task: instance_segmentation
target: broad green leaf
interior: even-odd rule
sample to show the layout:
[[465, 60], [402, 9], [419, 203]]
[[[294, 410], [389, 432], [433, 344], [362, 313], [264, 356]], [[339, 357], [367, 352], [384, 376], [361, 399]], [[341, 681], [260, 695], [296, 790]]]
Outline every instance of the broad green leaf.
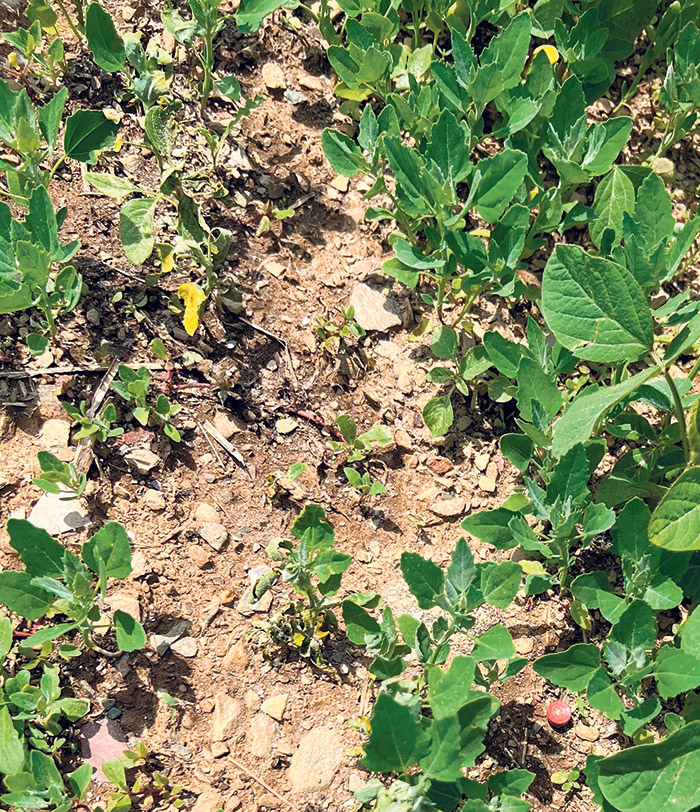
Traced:
[[593, 210], [596, 218], [589, 226], [591, 237], [596, 246], [600, 247], [604, 232], [609, 228], [614, 234], [614, 245], [620, 242], [622, 235], [623, 212], [630, 214], [634, 211], [635, 200], [634, 187], [632, 182], [620, 167], [616, 166], [599, 182], [596, 192]]
[[649, 526], [649, 538], [654, 545], [672, 551], [688, 551], [700, 549], [700, 467], [692, 467], [683, 472], [666, 493], [653, 512]]
[[614, 594], [607, 576], [603, 571], [595, 571], [577, 576], [570, 585], [573, 596], [589, 609], [598, 609], [609, 622], [616, 623], [626, 606], [622, 598]]
[[460, 182], [469, 176], [473, 168], [468, 150], [469, 136], [466, 126], [463, 122], [458, 122], [457, 118], [448, 109], [444, 109], [437, 122], [433, 125], [429, 150], [429, 154], [453, 188]]
[[131, 573], [131, 549], [129, 539], [125, 529], [119, 522], [112, 521], [107, 523], [82, 546], [82, 558], [85, 564], [97, 575], [101, 572], [100, 562], [104, 562], [104, 569], [106, 577], [125, 578]]
[[681, 644], [681, 648], [691, 654], [697, 655], [700, 654], [700, 606], [696, 606], [682, 625], [680, 633]]
[[128, 785], [126, 779], [125, 768], [122, 759], [116, 758], [110, 758], [104, 761], [101, 766], [102, 770], [109, 781], [110, 781], [118, 788], [128, 792]]
[[696, 780], [700, 770], [700, 722], [695, 720], [658, 743], [632, 747], [598, 762], [599, 772], [598, 784], [606, 799], [618, 812], [658, 812], [668, 810], [676, 812], [689, 812], [700, 804], [700, 783]]
[[642, 371], [622, 382], [611, 386], [589, 386], [578, 394], [555, 425], [553, 433], [552, 451], [555, 456], [560, 456], [577, 443], [588, 440], [598, 424], [609, 410], [623, 399], [635, 391], [654, 376], [658, 375], [658, 370], [653, 367]]
[[660, 243], [665, 243], [673, 234], [675, 223], [672, 213], [672, 205], [670, 197], [663, 182], [659, 176], [652, 172], [643, 181], [638, 191], [633, 217], [634, 221], [638, 224], [645, 246], [650, 251]]
[[85, 29], [88, 45], [93, 54], [95, 63], [104, 70], [110, 73], [118, 72], [124, 69], [126, 62], [126, 54], [124, 42], [117, 32], [110, 14], [103, 9], [98, 2], [91, 2], [87, 10], [85, 21]]
[[130, 652], [142, 649], [146, 643], [146, 636], [142, 624], [131, 616], [131, 615], [120, 610], [116, 610], [113, 616], [113, 620], [115, 628], [117, 644], [120, 651], [125, 652]]
[[307, 555], [313, 551], [327, 549], [333, 546], [335, 538], [334, 530], [327, 520], [323, 509], [319, 504], [309, 503], [304, 508], [302, 512], [292, 525], [291, 534], [303, 543], [303, 550], [300, 545], [300, 555], [305, 550]]
[[505, 434], [500, 439], [500, 446], [502, 454], [523, 474], [528, 468], [534, 451], [534, 443], [526, 434]]
[[504, 212], [524, 178], [527, 171], [527, 157], [522, 151], [506, 149], [488, 158], [483, 159], [477, 163], [470, 195], [470, 200], [482, 218], [490, 223], [496, 222]]
[[362, 760], [363, 767], [370, 772], [404, 772], [426, 754], [430, 745], [430, 739], [419, 723], [414, 712], [407, 706], [398, 702], [389, 693], [380, 693], [375, 704], [371, 720], [371, 733], [365, 748], [365, 755]]
[[659, 649], [652, 672], [655, 679], [660, 696], [664, 699], [668, 699], [700, 686], [700, 659], [684, 650], [677, 649], [669, 645], [664, 645]]
[[299, 4], [299, 0], [243, 0], [241, 3], [235, 16], [238, 29], [241, 33], [248, 34], [253, 33], [258, 30], [263, 20], [279, 8], [285, 8], [292, 9], [297, 8]]
[[153, 199], [134, 199], [126, 202], [122, 208], [120, 215], [120, 235], [124, 252], [127, 258], [135, 265], [141, 265], [149, 258], [155, 245], [154, 234], [155, 227], [154, 216], [157, 200]]
[[630, 603], [612, 628], [608, 638], [621, 644], [631, 651], [637, 649], [650, 650], [656, 647], [657, 631], [657, 625], [655, 615], [650, 606], [641, 600], [635, 600]]
[[405, 552], [401, 556], [400, 564], [403, 577], [409, 589], [416, 599], [421, 609], [429, 609], [436, 605], [438, 597], [442, 594], [444, 586], [444, 576], [441, 568], [433, 562], [415, 553]]
[[97, 153], [114, 145], [120, 125], [105, 116], [101, 111], [91, 110], [78, 110], [67, 119], [64, 140], [64, 151], [68, 157], [92, 165], [97, 162]]
[[439, 325], [433, 333], [432, 337], [431, 348], [434, 355], [438, 358], [455, 360], [457, 354], [459, 342], [459, 337], [456, 331], [445, 325]]
[[600, 651], [596, 645], [590, 644], [575, 644], [565, 651], [546, 655], [536, 660], [533, 666], [535, 672], [557, 685], [572, 691], [582, 691], [586, 688], [594, 674], [599, 669], [601, 662]]
[[491, 510], [481, 510], [466, 517], [462, 522], [462, 528], [480, 540], [487, 543], [492, 544], [500, 549], [507, 550], [518, 545], [513, 539], [509, 526], [510, 521], [517, 513], [506, 508], [502, 507]]
[[541, 408], [547, 420], [551, 420], [558, 412], [562, 405], [563, 397], [553, 377], [544, 370], [539, 362], [528, 356], [524, 356], [520, 362], [517, 374], [518, 387], [516, 397], [521, 417], [528, 422], [533, 422], [535, 404]]
[[20, 558], [28, 573], [38, 576], [62, 577], [64, 570], [64, 561], [69, 557], [76, 558], [66, 548], [54, 539], [44, 530], [34, 526], [29, 521], [22, 519], [8, 519], [7, 530], [10, 537], [10, 544], [19, 554]]
[[148, 142], [162, 161], [167, 161], [171, 156], [176, 143], [178, 129], [176, 116], [182, 105], [179, 99], [162, 106], [158, 105], [154, 106], [147, 112], [144, 123], [144, 127]]
[[361, 607], [351, 601], [344, 601], [342, 607], [343, 618], [346, 628], [346, 636], [354, 645], [365, 645], [367, 637], [375, 636], [381, 634], [381, 628], [378, 622]]
[[477, 661], [509, 659], [515, 655], [515, 649], [511, 635], [504, 626], [498, 625], [492, 627], [477, 638], [472, 655]]
[[140, 193], [140, 189], [125, 178], [121, 178], [111, 174], [86, 171], [84, 174], [86, 180], [96, 189], [102, 194], [108, 197], [116, 199], [121, 199], [135, 193]]
[[441, 436], [447, 433], [453, 422], [454, 416], [450, 395], [446, 395], [433, 398], [426, 404], [423, 410], [423, 418], [430, 431], [432, 436]]
[[544, 317], [560, 343], [580, 358], [597, 362], [635, 361], [647, 354], [653, 344], [653, 325], [651, 311], [641, 288], [630, 272], [625, 268], [610, 261], [590, 255], [579, 246], [569, 245], [558, 245], [547, 263], [542, 286], [542, 309]]
[[13, 613], [28, 620], [37, 620], [45, 615], [53, 603], [53, 595], [49, 592], [32, 584], [33, 575], [28, 572], [20, 572], [7, 570], [0, 573], [0, 603], [4, 605]]
[[489, 562], [480, 566], [481, 578], [479, 586], [485, 603], [501, 608], [506, 608], [512, 603], [519, 588], [522, 578], [522, 570], [519, 564], [513, 561], [507, 561], [500, 563]]
[[583, 158], [582, 165], [590, 175], [600, 175], [608, 172], [622, 150], [628, 142], [633, 126], [633, 122], [631, 118], [624, 116], [619, 116], [594, 125], [589, 130], [586, 153]]
[[451, 557], [451, 562], [447, 570], [447, 580], [458, 595], [464, 593], [472, 584], [476, 575], [476, 569], [473, 556], [470, 548], [465, 539], [461, 538], [457, 543]]
[[587, 686], [586, 697], [590, 706], [602, 712], [609, 718], [614, 720], [618, 720], [625, 707], [622, 701], [616, 691], [610, 678], [607, 673], [605, 667], [601, 665], [593, 674]]
[[14, 775], [20, 771], [24, 762], [24, 752], [19, 734], [15, 728], [7, 706], [0, 707], [0, 773], [7, 775]]
[[555, 466], [547, 490], [547, 496], [550, 503], [559, 498], [564, 505], [570, 500], [572, 505], [576, 505], [588, 499], [590, 495], [587, 485], [590, 477], [587, 454], [583, 444], [577, 443], [564, 454]]
[[92, 778], [92, 765], [87, 761], [68, 775], [68, 781], [74, 796], [79, 800], [83, 799], [86, 793]]
[[58, 134], [65, 106], [68, 96], [68, 92], [67, 88], [63, 87], [53, 96], [49, 102], [39, 108], [38, 115], [38, 124], [51, 152], [54, 152], [57, 142]]
[[661, 710], [661, 704], [656, 697], [647, 699], [638, 706], [622, 712], [620, 719], [623, 732], [630, 737], [651, 720], [658, 715]]

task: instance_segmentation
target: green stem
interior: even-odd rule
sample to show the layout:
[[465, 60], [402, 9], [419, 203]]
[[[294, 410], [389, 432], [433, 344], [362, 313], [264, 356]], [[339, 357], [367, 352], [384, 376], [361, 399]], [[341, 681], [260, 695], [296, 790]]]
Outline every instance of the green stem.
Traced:
[[47, 187], [51, 182], [58, 169], [62, 166], [66, 159], [66, 154], [64, 153], [53, 166], [50, 172]]
[[76, 27], [71, 18], [62, 0], [56, 0], [56, 2], [71, 30], [78, 40], [78, 41], [82, 41], [82, 36]]
[[662, 372], [672, 394], [676, 419], [679, 425], [686, 464], [690, 460], [690, 447], [684, 411], [680, 394], [673, 378], [665, 367]]
[[212, 91], [213, 85], [212, 77], [213, 69], [213, 35], [210, 31], [205, 36], [205, 52], [203, 62], [204, 77], [202, 85], [202, 91], [200, 104], [201, 112], [203, 113]]
[[687, 377], [692, 382], [700, 370], [700, 357], [698, 357]]

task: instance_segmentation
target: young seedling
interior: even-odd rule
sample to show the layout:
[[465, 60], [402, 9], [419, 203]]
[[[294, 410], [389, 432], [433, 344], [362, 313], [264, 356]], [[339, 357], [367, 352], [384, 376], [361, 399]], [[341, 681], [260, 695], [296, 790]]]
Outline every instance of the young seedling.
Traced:
[[363, 460], [375, 447], [384, 448], [390, 446], [393, 442], [393, 437], [389, 429], [382, 425], [378, 425], [363, 434], [358, 435], [356, 422], [349, 415], [340, 415], [335, 421], [342, 437], [342, 441], [334, 440], [327, 441], [329, 446], [335, 453], [347, 453], [347, 462], [355, 462]]
[[32, 483], [45, 492], [55, 494], [67, 493], [64, 499], [79, 499], [85, 491], [87, 480], [85, 473], [78, 474], [72, 462], [63, 462], [54, 455], [47, 451], [39, 451], [37, 457], [41, 470], [40, 477], [33, 479]]
[[118, 368], [118, 380], [113, 381], [111, 385], [113, 390], [124, 399], [131, 408], [133, 416], [142, 426], [153, 425], [160, 425], [167, 436], [175, 442], [180, 442], [181, 438], [179, 431], [171, 422], [173, 417], [178, 414], [182, 407], [176, 404], [171, 404], [166, 395], [162, 394], [158, 395], [155, 402], [149, 401], [147, 397], [150, 384], [150, 374], [147, 368], [141, 367], [136, 370], [121, 364]]
[[320, 505], [308, 504], [291, 527], [291, 534], [299, 543], [289, 540], [275, 539], [269, 544], [267, 553], [276, 566], [254, 584], [251, 600], [257, 601], [281, 579], [292, 586], [302, 597], [287, 603], [283, 610], [268, 620], [254, 622], [269, 650], [292, 649], [329, 675], [336, 675], [325, 660], [323, 648], [326, 638], [337, 629], [336, 609], [346, 602], [368, 605], [377, 605], [378, 595], [355, 593], [342, 600], [337, 598], [343, 574], [352, 563], [352, 557], [334, 549], [335, 533]]
[[66, 402], [60, 403], [70, 417], [81, 426], [80, 430], [76, 433], [75, 438], [77, 440], [95, 435], [98, 440], [103, 443], [112, 438], [119, 436], [124, 433], [124, 428], [112, 425], [117, 421], [116, 407], [110, 403], [105, 406], [101, 415], [92, 417], [88, 413], [85, 401], [81, 401], [77, 408]]

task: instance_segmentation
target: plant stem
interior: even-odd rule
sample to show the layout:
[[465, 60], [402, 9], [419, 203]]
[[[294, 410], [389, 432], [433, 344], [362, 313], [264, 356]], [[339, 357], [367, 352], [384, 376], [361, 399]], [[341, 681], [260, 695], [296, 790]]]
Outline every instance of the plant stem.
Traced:
[[50, 172], [47, 187], [50, 183], [58, 169], [62, 166], [66, 159], [66, 154], [64, 153], [53, 166]]
[[675, 415], [680, 429], [682, 442], [686, 463], [690, 460], [690, 447], [684, 411], [680, 394], [673, 378], [667, 369], [663, 367], [663, 374], [671, 392], [673, 398]]
[[79, 42], [82, 40], [82, 36], [76, 27], [71, 18], [62, 0], [55, 0], [58, 6], [66, 20], [66, 21], [74, 35], [75, 35]]

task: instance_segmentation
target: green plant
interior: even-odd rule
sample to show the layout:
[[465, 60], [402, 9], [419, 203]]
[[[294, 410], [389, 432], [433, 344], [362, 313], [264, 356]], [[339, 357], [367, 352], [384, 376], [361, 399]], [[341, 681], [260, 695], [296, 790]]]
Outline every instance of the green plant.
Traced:
[[378, 425], [358, 436], [356, 422], [349, 415], [339, 415], [336, 421], [342, 440], [329, 440], [328, 445], [335, 453], [347, 453], [347, 462], [354, 462], [362, 460], [376, 447], [385, 448], [393, 443], [393, 437], [389, 429], [382, 425]]
[[75, 499], [80, 498], [85, 490], [87, 479], [84, 473], [78, 474], [73, 463], [62, 461], [48, 451], [38, 451], [37, 456], [41, 470], [40, 477], [33, 479], [32, 483], [47, 493], [59, 494], [68, 491], [70, 495], [63, 498]]
[[82, 427], [75, 435], [75, 439], [80, 439], [94, 435], [101, 442], [105, 442], [109, 439], [123, 434], [124, 430], [120, 427], [111, 427], [117, 420], [117, 413], [113, 404], [107, 404], [99, 416], [92, 416], [88, 414], [85, 401], [81, 401], [77, 408], [66, 402], [61, 403], [68, 415]]
[[187, 0], [192, 14], [192, 19], [184, 20], [176, 9], [171, 6], [161, 13], [161, 19], [166, 29], [179, 43], [191, 50], [197, 37], [202, 40], [203, 48], [194, 51], [203, 71], [203, 79], [199, 87], [200, 107], [203, 112], [214, 89], [214, 38], [225, 28], [228, 16], [220, 15], [219, 8], [221, 0]]
[[385, 485], [378, 480], [373, 480], [369, 472], [360, 473], [355, 469], [349, 466], [345, 466], [343, 470], [347, 480], [350, 485], [364, 495], [374, 496], [383, 494], [387, 492]]
[[[148, 762], [150, 757], [149, 751], [142, 742], [137, 742], [133, 751], [126, 751], [122, 757], [109, 759], [103, 763], [102, 768], [105, 775], [116, 788], [108, 793], [110, 799], [104, 808], [96, 805], [95, 812], [118, 812], [131, 809], [136, 804], [147, 801], [152, 808], [164, 810], [180, 809], [183, 805], [181, 795], [183, 790], [182, 786], [171, 784], [167, 775], [150, 770]], [[136, 776], [127, 775], [135, 772]]]
[[[80, 558], [27, 520], [9, 519], [7, 526], [11, 546], [17, 551], [25, 569], [18, 572], [7, 570], [0, 572], [0, 602], [17, 615], [32, 621], [63, 615], [67, 620], [32, 633], [22, 644], [28, 648], [39, 647], [76, 630], [88, 648], [99, 648], [93, 638], [96, 633], [104, 634], [110, 628], [104, 626], [99, 606], [105, 598], [108, 578], [125, 578], [131, 573], [131, 548], [125, 529], [118, 522], [109, 522], [82, 545]], [[114, 613], [112, 623], [119, 651], [131, 651], [142, 648], [146, 641], [144, 630], [139, 622], [123, 611], [117, 609]]]
[[338, 326], [326, 317], [321, 316], [317, 317], [317, 323], [314, 327], [314, 331], [318, 338], [322, 349], [330, 354], [334, 354], [346, 350], [346, 339], [352, 336], [359, 338], [365, 337], [365, 331], [354, 319], [354, 308], [351, 304], [347, 309], [340, 308], [342, 324]]
[[559, 786], [563, 792], [568, 792], [573, 789], [577, 790], [581, 788], [581, 785], [578, 781], [581, 772], [575, 768], [568, 771], [559, 771], [552, 773], [551, 778], [552, 783]]
[[[64, 45], [55, 28], [56, 14], [47, 7], [41, 19], [35, 19], [28, 28], [19, 28], [13, 32], [2, 32], [2, 39], [14, 47], [15, 53], [9, 55], [8, 62], [17, 81], [22, 82], [30, 70], [38, 76], [47, 78], [55, 90], [58, 84], [59, 77], [65, 74], [67, 70]], [[50, 40], [45, 45], [45, 39]]]
[[275, 567], [259, 578], [252, 589], [251, 600], [256, 602], [281, 578], [303, 597], [289, 602], [282, 610], [268, 620], [254, 622], [264, 643], [271, 650], [291, 648], [326, 673], [334, 673], [326, 663], [323, 654], [324, 639], [338, 627], [335, 610], [346, 600], [375, 606], [378, 598], [375, 594], [354, 594], [344, 599], [335, 598], [341, 587], [342, 575], [352, 563], [352, 557], [334, 549], [335, 534], [321, 506], [308, 504], [293, 524], [290, 533], [300, 543], [296, 546], [292, 540], [274, 539], [266, 550]]
[[89, 701], [62, 695], [58, 667], [44, 664], [41, 675], [37, 680], [36, 673], [17, 665], [14, 659], [7, 657], [13, 650], [13, 629], [9, 617], [0, 617], [0, 771], [6, 791], [0, 796], [0, 800], [9, 808], [22, 809], [48, 808], [58, 812], [66, 812], [84, 797], [91, 777], [92, 767], [88, 764], [83, 765], [67, 776], [68, 788], [53, 758], [66, 742], [64, 727], [65, 721], [74, 722], [88, 713]]
[[266, 486], [265, 490], [266, 496], [272, 503], [276, 502], [284, 495], [294, 496], [295, 492], [294, 481], [307, 470], [308, 466], [304, 463], [297, 462], [291, 465], [287, 472], [280, 471], [276, 471], [266, 477]]
[[150, 373], [144, 366], [136, 370], [121, 364], [118, 368], [118, 380], [113, 381], [111, 385], [113, 389], [132, 409], [133, 416], [142, 426], [153, 425], [160, 425], [167, 436], [175, 442], [180, 442], [181, 438], [179, 431], [171, 422], [173, 417], [182, 409], [181, 405], [171, 404], [166, 395], [162, 394], [158, 395], [155, 402], [149, 402], [147, 397], [150, 384]]

